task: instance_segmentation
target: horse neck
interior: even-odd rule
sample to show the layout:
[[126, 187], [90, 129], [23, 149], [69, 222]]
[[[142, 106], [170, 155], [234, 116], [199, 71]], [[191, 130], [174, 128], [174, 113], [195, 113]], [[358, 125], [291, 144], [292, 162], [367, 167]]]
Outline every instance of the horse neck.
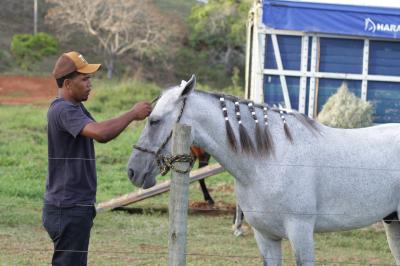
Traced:
[[218, 105], [218, 101], [211, 96], [201, 93], [194, 92], [187, 100], [186, 106], [182, 120], [183, 123], [187, 123], [192, 126], [194, 133], [194, 142], [201, 147], [214, 156], [218, 151], [227, 149], [223, 143], [225, 143], [225, 136], [223, 124], [223, 119], [221, 115], [221, 111]]
[[[311, 122], [306, 118], [300, 114], [288, 114], [281, 110], [274, 110], [268, 109], [265, 114], [261, 105], [253, 108], [256, 114], [254, 118], [251, 112], [251, 109], [246, 102], [242, 102], [239, 106], [242, 125], [242, 130], [247, 134], [241, 134], [239, 128], [239, 124], [235, 108], [234, 99], [228, 96], [225, 102], [229, 123], [235, 136], [237, 144], [236, 152], [232, 149], [227, 136], [227, 129], [220, 99], [214, 95], [200, 92], [194, 92], [188, 99], [188, 105], [190, 109], [187, 116], [194, 128], [195, 134], [194, 138], [196, 143], [203, 147], [219, 161], [228, 160], [228, 165], [232, 158], [237, 159], [236, 163], [260, 161], [265, 161], [266, 159], [279, 160], [289, 152], [299, 149], [303, 146], [315, 142], [317, 133], [321, 128], [317, 123]], [[260, 143], [260, 139], [266, 140], [265, 136], [269, 136], [273, 144], [268, 149], [266, 143]], [[243, 143], [250, 143], [253, 148], [245, 149]], [[264, 125], [265, 121], [263, 116], [268, 114], [268, 126]], [[247, 142], [242, 140], [243, 135], [248, 135]], [[257, 129], [261, 129], [263, 134], [257, 134]], [[265, 128], [268, 132], [264, 134]]]
[[[226, 169], [230, 172], [238, 173], [243, 176], [249, 174], [242, 171], [246, 169], [245, 165], [249, 165], [255, 159], [250, 156], [239, 151], [235, 151], [230, 148], [225, 128], [225, 122], [220, 105], [219, 99], [214, 96], [203, 93], [194, 92], [187, 100], [187, 106], [182, 119], [182, 123], [186, 123], [192, 126], [194, 134], [193, 138], [195, 143], [204, 149], [210, 154]], [[234, 103], [227, 103], [230, 105]]]

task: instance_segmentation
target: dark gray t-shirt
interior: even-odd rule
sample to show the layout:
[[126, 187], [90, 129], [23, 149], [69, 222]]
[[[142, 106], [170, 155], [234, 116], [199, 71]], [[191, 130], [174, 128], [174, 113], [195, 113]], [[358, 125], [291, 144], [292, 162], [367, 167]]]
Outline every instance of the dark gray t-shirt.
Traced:
[[77, 204], [92, 205], [95, 203], [97, 180], [96, 173], [94, 144], [92, 139], [79, 134], [83, 127], [94, 120], [90, 114], [82, 104], [74, 104], [61, 98], [56, 98], [50, 105], [47, 116], [48, 120], [48, 175], [46, 181], [45, 203], [63, 207], [73, 206]]

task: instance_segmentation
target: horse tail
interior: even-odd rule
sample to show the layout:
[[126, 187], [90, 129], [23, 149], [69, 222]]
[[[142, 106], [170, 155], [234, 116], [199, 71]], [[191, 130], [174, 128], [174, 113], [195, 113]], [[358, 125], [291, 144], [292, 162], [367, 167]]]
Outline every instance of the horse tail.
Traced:
[[267, 126], [265, 126], [264, 131], [258, 123], [256, 126], [256, 130], [255, 132], [257, 145], [259, 148], [259, 152], [261, 155], [266, 154], [268, 155], [272, 153], [273, 149], [273, 145], [272, 138], [271, 134]]
[[285, 118], [283, 110], [280, 109], [279, 111], [280, 115], [281, 118], [284, 126], [284, 131], [285, 135], [290, 142], [293, 143], [293, 138], [290, 131]]
[[220, 104], [222, 109], [225, 122], [226, 130], [227, 135], [230, 146], [233, 151], [237, 151], [237, 142], [232, 128], [229, 121], [227, 108], [226, 105], [225, 100], [225, 96], [221, 95], [223, 96], [220, 96]]
[[257, 148], [258, 153], [262, 155], [263, 154], [267, 151], [268, 148], [263, 130], [261, 128], [260, 123], [257, 116], [255, 109], [255, 104], [251, 101], [247, 103], [249, 110], [254, 120], [255, 124], [255, 134], [256, 148], [253, 150], [256, 150]]
[[311, 132], [314, 134], [319, 131], [317, 123], [312, 119], [305, 115], [300, 113], [294, 112], [294, 116], [305, 126], [312, 129]]
[[285, 120], [284, 125], [284, 129], [285, 135], [292, 144], [293, 142], [293, 138], [290, 131], [288, 126]]
[[252, 142], [245, 128], [242, 123], [239, 123], [239, 131], [240, 141], [242, 149], [245, 153], [254, 153], [255, 150]]
[[267, 148], [266, 146], [266, 142], [265, 138], [264, 133], [261, 128], [259, 124], [260, 123], [256, 123], [255, 132], [256, 145], [257, 145], [259, 153], [261, 154], [265, 152]]
[[266, 150], [267, 154], [269, 154], [273, 153], [273, 142], [272, 135], [267, 125], [265, 125], [263, 135], [264, 133], [264, 138]]
[[264, 130], [262, 134], [260, 133], [259, 133], [261, 137], [259, 137], [263, 140], [264, 144], [264, 150], [267, 154], [273, 153], [273, 142], [272, 135], [270, 132], [268, 125], [269, 125], [268, 120], [268, 110], [267, 106], [262, 106], [263, 111], [264, 125]]
[[228, 138], [229, 144], [233, 151], [237, 151], [237, 143], [236, 138], [234, 134], [233, 130], [230, 124], [229, 120], [225, 120], [226, 130]]

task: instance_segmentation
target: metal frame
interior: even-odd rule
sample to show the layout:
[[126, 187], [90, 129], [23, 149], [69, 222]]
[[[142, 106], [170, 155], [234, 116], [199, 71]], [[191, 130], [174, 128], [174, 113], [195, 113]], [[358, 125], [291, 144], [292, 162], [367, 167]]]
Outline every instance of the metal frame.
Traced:
[[299, 112], [304, 113], [305, 113], [306, 109], [305, 108], [306, 98], [307, 80], [308, 60], [309, 36], [302, 36], [301, 60], [301, 68], [300, 72], [301, 72], [300, 76], [299, 107]]
[[[251, 15], [249, 24], [253, 24], [252, 33], [253, 39], [251, 42], [252, 46], [251, 51], [252, 58], [250, 59], [252, 63], [251, 64], [249, 76], [250, 76], [250, 87], [248, 91], [248, 95], [254, 102], [259, 103], [263, 103], [264, 101], [263, 85], [264, 67], [265, 38], [265, 36], [261, 31], [260, 25], [262, 25], [262, 5], [261, 1], [255, 1], [254, 5], [251, 11]], [[248, 82], [246, 80], [246, 85]]]
[[254, 23], [254, 9], [250, 9], [249, 13], [246, 36], [246, 56], [245, 75], [245, 97], [246, 99], [250, 99], [250, 91], [252, 75], [252, 53], [253, 45]]
[[313, 36], [312, 39], [311, 63], [310, 74], [310, 84], [309, 97], [308, 116], [310, 117], [314, 117], [315, 111], [317, 105], [316, 102], [318, 86], [318, 78], [316, 75], [318, 71], [319, 67], [319, 39], [317, 36]]
[[277, 38], [276, 34], [271, 34], [272, 42], [277, 66], [278, 70], [281, 74], [279, 75], [282, 88], [283, 96], [284, 96], [285, 108], [291, 109], [291, 103], [290, 101], [288, 87], [286, 81], [286, 76], [281, 72], [284, 70], [279, 47]]
[[369, 41], [370, 40], [366, 39], [364, 41], [363, 55], [363, 59], [362, 76], [363, 76], [361, 88], [361, 99], [365, 100], [366, 102], [367, 98], [368, 79], [368, 75], [369, 57]]

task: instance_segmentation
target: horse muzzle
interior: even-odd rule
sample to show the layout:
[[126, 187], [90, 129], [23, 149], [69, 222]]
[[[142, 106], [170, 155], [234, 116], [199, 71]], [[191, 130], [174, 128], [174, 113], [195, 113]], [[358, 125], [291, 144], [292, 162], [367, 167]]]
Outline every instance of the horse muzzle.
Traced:
[[146, 173], [144, 174], [140, 174], [136, 172], [131, 168], [128, 168], [128, 176], [132, 183], [137, 187], [141, 187], [144, 189], [150, 188], [156, 184], [156, 180], [154, 176], [153, 178], [151, 172]]

